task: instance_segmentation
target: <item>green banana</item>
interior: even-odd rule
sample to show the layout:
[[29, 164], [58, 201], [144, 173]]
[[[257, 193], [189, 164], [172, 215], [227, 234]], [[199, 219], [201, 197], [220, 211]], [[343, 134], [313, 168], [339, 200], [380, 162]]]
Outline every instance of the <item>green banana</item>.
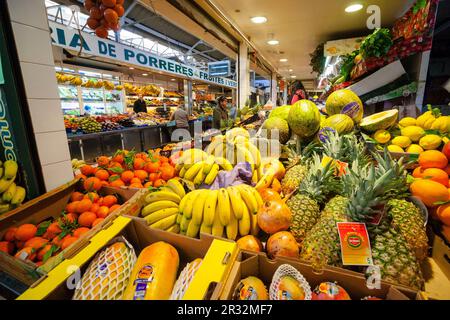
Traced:
[[11, 207], [11, 205], [9, 204], [1, 204], [0, 207], [0, 214], [5, 213], [9, 211], [10, 211]]
[[1, 179], [0, 180], [0, 193], [2, 193], [6, 191], [14, 181], [15, 180], [15, 176], [11, 179], [6, 179], [5, 176]]
[[10, 202], [15, 194], [16, 190], [16, 185], [13, 181], [10, 186], [8, 188], [3, 194], [2, 196], [2, 200], [5, 202]]
[[4, 177], [7, 179], [11, 179], [16, 176], [18, 169], [18, 165], [16, 161], [12, 160], [6, 160], [3, 166], [4, 168]]
[[14, 205], [19, 205], [24, 201], [26, 194], [26, 189], [20, 186], [17, 186], [16, 189], [15, 193], [11, 200], [11, 204]]

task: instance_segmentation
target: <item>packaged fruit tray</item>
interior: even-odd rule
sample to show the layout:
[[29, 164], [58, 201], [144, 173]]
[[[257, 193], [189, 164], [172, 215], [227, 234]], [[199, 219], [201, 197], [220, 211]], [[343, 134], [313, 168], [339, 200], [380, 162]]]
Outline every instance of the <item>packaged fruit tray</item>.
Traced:
[[45, 194], [0, 217], [0, 238], [2, 247], [0, 251], [0, 269], [26, 285], [33, 286], [46, 277], [47, 273], [74, 254], [82, 247], [99, 231], [124, 212], [132, 214], [134, 209], [134, 197], [139, 195], [141, 191], [135, 190], [121, 190], [116, 188], [102, 187], [96, 192], [86, 192], [81, 181], [75, 179], [69, 183]]
[[[44, 280], [18, 297], [19, 300], [38, 299], [64, 300], [77, 299], [111, 299], [181, 299], [198, 300], [219, 297], [238, 252], [236, 243], [209, 238], [201, 239], [194, 239], [160, 230], [149, 228], [142, 219], [131, 217], [119, 216], [109, 226], [101, 230], [75, 255], [52, 270]], [[144, 291], [140, 290], [139, 281], [153, 276], [152, 285], [146, 285]], [[81, 281], [77, 289], [74, 280]], [[115, 258], [104, 262], [111, 255]], [[70, 266], [72, 273], [66, 272]], [[99, 268], [103, 271], [98, 273]]]
[[239, 300], [252, 300], [256, 299], [265, 300], [269, 298], [280, 300], [300, 299], [327, 300], [358, 300], [362, 299], [387, 300], [409, 300], [422, 299], [421, 293], [404, 287], [398, 287], [383, 281], [379, 282], [377, 288], [369, 289], [367, 281], [363, 275], [342, 269], [330, 267], [324, 269], [318, 274], [310, 265], [302, 263], [297, 260], [278, 258], [274, 260], [268, 259], [265, 255], [255, 254], [245, 251], [241, 251], [233, 266], [220, 298], [222, 300], [234, 299]]

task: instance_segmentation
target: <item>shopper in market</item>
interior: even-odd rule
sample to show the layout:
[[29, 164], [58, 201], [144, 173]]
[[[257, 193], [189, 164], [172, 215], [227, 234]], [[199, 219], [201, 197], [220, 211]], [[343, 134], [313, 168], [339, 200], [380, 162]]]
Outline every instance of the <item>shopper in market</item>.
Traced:
[[307, 99], [308, 98], [306, 92], [306, 91], [302, 83], [302, 82], [297, 80], [292, 84], [290, 92], [291, 92], [291, 95], [289, 100], [291, 103], [289, 104], [293, 105], [296, 102], [303, 99]]
[[216, 129], [220, 130], [221, 128], [221, 123], [222, 121], [226, 122], [227, 121], [229, 117], [227, 107], [227, 101], [226, 97], [222, 96], [220, 97], [219, 97], [217, 101], [217, 105], [214, 109], [213, 116], [213, 128]]
[[188, 113], [185, 109], [183, 105], [179, 105], [176, 110], [177, 111], [173, 112], [171, 116], [169, 121], [175, 121], [176, 123], [176, 128], [179, 129], [184, 129], [189, 130], [189, 122], [188, 124], [189, 117]]
[[144, 112], [147, 113], [147, 107], [146, 103], [142, 94], [139, 94], [138, 97], [138, 99], [134, 102], [133, 111], [136, 113]]

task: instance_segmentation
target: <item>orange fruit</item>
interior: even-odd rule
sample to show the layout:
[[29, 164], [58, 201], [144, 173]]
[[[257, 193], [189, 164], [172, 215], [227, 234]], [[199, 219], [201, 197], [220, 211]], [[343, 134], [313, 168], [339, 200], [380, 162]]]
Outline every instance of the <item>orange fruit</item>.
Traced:
[[15, 234], [17, 230], [17, 228], [15, 227], [10, 227], [6, 232], [3, 237], [3, 240], [8, 241], [10, 242], [15, 240]]
[[104, 156], [101, 156], [97, 158], [97, 163], [99, 167], [107, 167], [110, 161], [108, 157]]
[[139, 178], [135, 177], [128, 183], [133, 184], [141, 184], [142, 182]]
[[83, 184], [85, 190], [89, 192], [96, 191], [100, 190], [102, 186], [101, 184], [101, 180], [96, 177], [90, 177], [85, 180]]
[[145, 160], [144, 160], [141, 158], [135, 158], [133, 162], [133, 166], [134, 170], [140, 170], [144, 168], [145, 164]]
[[61, 236], [56, 236], [56, 237], [52, 239], [51, 243], [59, 247], [61, 247], [62, 243], [62, 238], [59, 237]]
[[450, 175], [450, 165], [447, 165], [447, 166], [444, 170], [446, 173]]
[[281, 185], [280, 181], [276, 178], [275, 177], [272, 183], [271, 188], [275, 191], [279, 193], [281, 192]]
[[80, 169], [81, 173], [86, 176], [89, 176], [93, 174], [95, 169], [90, 165], [83, 165]]
[[20, 241], [16, 241], [14, 242], [17, 249], [20, 250], [24, 248], [24, 243], [26, 242]]
[[15, 239], [19, 241], [25, 242], [34, 237], [37, 232], [37, 228], [35, 225], [31, 224], [24, 224], [20, 226], [19, 226], [16, 231], [15, 234]]
[[23, 254], [23, 257], [27, 257], [24, 259], [33, 261], [36, 257], [36, 250], [30, 247], [25, 247], [19, 251], [15, 254], [15, 257], [20, 259]]
[[136, 182], [129, 185], [130, 188], [144, 188], [144, 187], [141, 182], [138, 183]]
[[110, 183], [110, 186], [113, 187], [120, 187], [125, 186], [124, 180], [123, 182], [121, 179], [118, 179]]
[[82, 200], [84, 196], [84, 194], [80, 192], [76, 191], [72, 193], [70, 199], [71, 202], [78, 201]]
[[135, 176], [133, 171], [129, 170], [127, 170], [122, 173], [120, 177], [123, 182], [127, 183], [131, 181]]
[[46, 244], [44, 247], [37, 252], [37, 260], [41, 261], [43, 260], [45, 255], [51, 250], [52, 246], [52, 244]]
[[116, 162], [122, 164], [124, 161], [124, 155], [120, 152], [118, 152], [112, 159], [113, 162]]
[[76, 201], [69, 203], [66, 207], [66, 211], [70, 213], [75, 213], [77, 209], [77, 207], [80, 202], [81, 201]]
[[450, 226], [450, 204], [440, 206], [437, 210], [437, 215], [440, 221], [444, 224], [448, 226]]
[[80, 173], [80, 174], [75, 175], [74, 177], [75, 179], [86, 180], [87, 178], [86, 176]]
[[92, 227], [96, 227], [95, 226], [105, 220], [103, 219], [105, 218], [98, 218], [95, 220], [94, 221], [92, 224]]
[[159, 179], [155, 181], [153, 185], [156, 188], [160, 187], [165, 185], [167, 183], [164, 181], [165, 180]]
[[420, 179], [414, 181], [410, 186], [410, 190], [413, 196], [420, 198], [425, 205], [429, 207], [433, 207], [438, 206], [434, 203], [448, 201], [449, 195], [447, 188], [441, 184], [437, 182], [427, 179]]
[[447, 173], [444, 170], [435, 168], [428, 168], [423, 171], [423, 179], [429, 179], [434, 181], [440, 183], [448, 188], [449, 186], [449, 177]]
[[109, 208], [109, 213], [111, 213], [115, 211], [116, 210], [122, 206], [118, 204], [116, 204]]
[[93, 204], [93, 202], [89, 199], [82, 199], [78, 204], [76, 209], [76, 213], [82, 213], [90, 210]]
[[14, 244], [11, 242], [5, 241], [1, 241], [0, 244], [0, 251], [4, 252], [11, 255], [13, 253], [14, 249]]
[[160, 167], [160, 162], [156, 161], [157, 162], [148, 162], [145, 166], [144, 170], [148, 172], [149, 173], [155, 173], [159, 171]]
[[72, 224], [76, 222], [77, 222], [78, 216], [78, 215], [74, 213], [70, 213], [63, 216], [62, 221], [65, 224]]
[[156, 173], [150, 173], [149, 178], [150, 181], [153, 182], [154, 182], [159, 179], [159, 175]]
[[117, 204], [118, 200], [116, 196], [112, 195], [108, 195], [103, 198], [103, 206], [105, 206], [109, 208], [114, 205]]
[[144, 170], [136, 170], [134, 173], [135, 177], [141, 180], [142, 181], [146, 180], [148, 177], [148, 173]]
[[160, 156], [159, 159], [161, 163], [168, 163], [169, 161], [169, 159], [168, 158], [164, 156]]
[[169, 165], [165, 166], [163, 166], [161, 170], [161, 179], [167, 181], [174, 177], [175, 173], [175, 169]]
[[108, 180], [109, 176], [109, 175], [108, 171], [104, 170], [105, 169], [102, 169], [98, 170], [95, 174], [95, 178], [96, 176], [99, 180], [104, 181]]
[[64, 237], [61, 243], [61, 249], [63, 250], [67, 248], [78, 240], [78, 238], [73, 236], [67, 235], [69, 236]]
[[151, 181], [149, 181], [144, 184], [144, 188], [148, 188], [153, 186], [153, 182]]
[[34, 237], [26, 241], [24, 246], [27, 247], [31, 247], [36, 250], [40, 249], [49, 242], [48, 241], [48, 240], [38, 236], [39, 237]]
[[98, 201], [100, 197], [98, 194], [99, 193], [94, 192], [90, 192], [86, 194], [83, 199], [88, 199], [93, 203], [99, 202]]
[[121, 164], [117, 162], [111, 162], [108, 166], [108, 172], [111, 174], [120, 174], [125, 170], [122, 168], [122, 164]]
[[421, 153], [418, 160], [420, 166], [424, 169], [431, 168], [435, 168], [444, 169], [446, 168], [448, 164], [448, 160], [446, 156], [441, 152], [436, 150], [428, 150]]
[[91, 212], [96, 213], [97, 213], [98, 209], [99, 211], [100, 205], [98, 203], [94, 203], [90, 209]]
[[416, 168], [413, 171], [412, 176], [415, 178], [422, 178], [423, 176], [424, 168], [423, 170], [420, 166]]
[[90, 229], [86, 227], [82, 227], [75, 229], [73, 232], [73, 236], [78, 238], [82, 236], [83, 234], [87, 233]]
[[58, 222], [54, 222], [52, 223], [51, 223], [47, 229], [48, 232], [52, 232], [51, 233], [56, 235], [62, 232], [62, 229], [60, 227]]
[[92, 222], [97, 218], [97, 215], [96, 214], [92, 212], [86, 211], [81, 214], [78, 219], [78, 224], [83, 227], [90, 227], [92, 226]]
[[110, 209], [109, 207], [105, 206], [101, 206], [97, 212], [96, 214], [98, 218], [104, 218], [108, 216]]

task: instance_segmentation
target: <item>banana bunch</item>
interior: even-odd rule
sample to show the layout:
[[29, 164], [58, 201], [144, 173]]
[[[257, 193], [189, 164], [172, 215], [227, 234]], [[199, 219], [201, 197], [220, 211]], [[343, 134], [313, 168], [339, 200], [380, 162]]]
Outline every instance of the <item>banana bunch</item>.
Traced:
[[218, 237], [225, 237], [231, 240], [235, 240], [239, 235], [244, 236], [250, 234], [257, 235], [259, 231], [257, 220], [257, 214], [259, 207], [263, 205], [263, 200], [255, 188], [245, 184], [218, 189], [217, 190], [201, 189], [194, 190], [186, 195], [179, 204], [179, 210], [176, 218], [176, 222], [179, 227], [180, 233], [192, 237], [197, 237], [200, 232], [206, 233]]
[[183, 186], [178, 179], [170, 179], [164, 187], [158, 191], [150, 193], [145, 197], [145, 205], [141, 211], [141, 215], [147, 222], [150, 227], [176, 233], [179, 233], [179, 225], [176, 224], [176, 220], [179, 210], [179, 204], [185, 197], [185, 191]]
[[84, 160], [79, 160], [75, 158], [71, 160], [72, 166], [72, 168], [74, 171], [80, 168], [86, 164]]
[[0, 214], [7, 212], [19, 206], [24, 201], [26, 194], [25, 188], [16, 185], [15, 181], [18, 170], [18, 163], [12, 160], [8, 160], [3, 163], [0, 160], [0, 195], [1, 193], [0, 202]]
[[175, 168], [181, 178], [193, 182], [196, 187], [204, 183], [210, 185], [213, 183], [221, 169], [228, 171], [233, 169], [231, 163], [224, 158], [220, 157], [215, 157], [211, 155], [207, 155], [204, 151], [195, 148], [186, 150], [178, 160]]

